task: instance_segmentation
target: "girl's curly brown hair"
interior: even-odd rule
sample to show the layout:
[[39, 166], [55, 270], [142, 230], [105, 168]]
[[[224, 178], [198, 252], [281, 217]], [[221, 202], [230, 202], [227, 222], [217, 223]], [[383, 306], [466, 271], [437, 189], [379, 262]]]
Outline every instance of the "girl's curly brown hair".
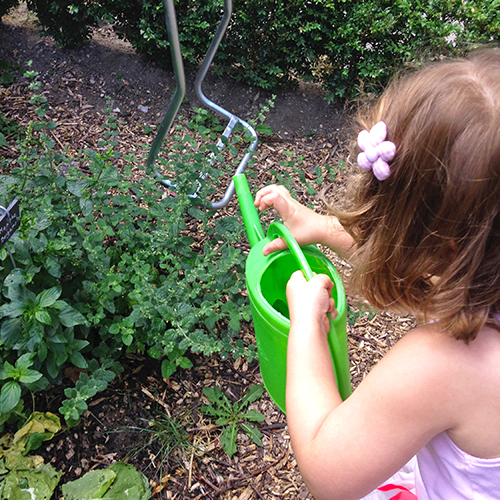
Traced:
[[500, 50], [492, 49], [472, 54], [469, 58], [436, 63], [392, 83], [375, 106], [359, 116], [360, 127], [368, 129], [382, 119], [387, 125], [388, 139], [397, 145], [397, 153], [391, 164], [391, 176], [379, 182], [370, 171], [357, 176], [348, 210], [335, 214], [359, 246], [355, 257], [354, 281], [374, 306], [399, 311], [412, 311], [420, 320], [439, 319], [443, 329], [458, 339], [470, 342], [486, 323], [500, 330], [499, 316], [500, 310]]

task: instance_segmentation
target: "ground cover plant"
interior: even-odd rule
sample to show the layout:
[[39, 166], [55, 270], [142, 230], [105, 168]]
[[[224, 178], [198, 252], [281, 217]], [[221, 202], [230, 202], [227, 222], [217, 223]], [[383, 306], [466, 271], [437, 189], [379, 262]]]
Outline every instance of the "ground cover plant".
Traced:
[[[157, 181], [155, 172], [141, 172], [144, 159], [131, 155], [123, 158], [125, 167], [118, 169], [115, 163], [121, 154], [117, 148], [116, 118], [108, 107], [108, 117], [99, 150], [85, 150], [76, 157], [59, 150], [46, 132], [56, 124], [41, 120], [31, 124], [17, 146], [19, 155], [16, 161], [3, 161], [0, 185], [0, 205], [8, 206], [9, 200], [18, 199], [21, 207], [21, 226], [7, 247], [0, 251], [0, 276], [4, 301], [0, 309], [1, 329], [2, 388], [0, 395], [1, 423], [24, 417], [23, 397], [27, 391], [38, 391], [61, 381], [63, 369], [71, 365], [83, 371], [75, 387], [66, 389], [66, 397], [60, 409], [68, 425], [76, 425], [87, 408], [87, 400], [104, 389], [121, 369], [119, 359], [123, 352], [146, 351], [152, 358], [162, 360], [162, 376], [168, 379], [177, 367], [188, 368], [192, 366], [187, 353], [220, 354], [223, 358], [256, 355], [254, 345], [245, 345], [239, 336], [241, 321], [250, 321], [249, 303], [244, 295], [243, 252], [234, 245], [242, 240], [243, 226], [235, 216], [214, 218], [206, 203], [219, 185], [227, 162], [231, 168], [242, 147], [242, 134], [236, 134], [225, 158], [212, 141], [222, 129], [217, 119], [200, 110], [174, 133], [168, 154], [158, 159], [158, 168], [176, 184], [176, 192], [165, 191]], [[39, 116], [43, 119], [47, 104], [38, 93], [31, 98]], [[36, 72], [27, 70], [24, 75], [36, 80]], [[200, 180], [200, 171], [213, 181]]]
[[229, 457], [232, 457], [237, 450], [236, 441], [237, 434], [240, 428], [251, 438], [253, 442], [259, 446], [263, 446], [261, 439], [264, 436], [252, 422], [264, 422], [265, 416], [257, 411], [252, 409], [247, 409], [248, 405], [257, 400], [261, 397], [264, 391], [264, 385], [254, 385], [249, 388], [244, 396], [240, 400], [233, 402], [227, 397], [219, 387], [211, 388], [204, 388], [203, 392], [209, 401], [210, 405], [205, 405], [200, 408], [201, 412], [206, 414], [215, 419], [215, 424], [225, 426], [220, 438], [222, 447]]

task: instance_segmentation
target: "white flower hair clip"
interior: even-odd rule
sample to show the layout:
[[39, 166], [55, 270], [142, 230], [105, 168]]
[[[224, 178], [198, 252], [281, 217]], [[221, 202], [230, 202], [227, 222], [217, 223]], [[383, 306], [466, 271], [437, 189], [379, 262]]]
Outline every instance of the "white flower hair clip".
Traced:
[[393, 142], [385, 140], [387, 136], [387, 126], [382, 120], [373, 126], [370, 131], [362, 130], [359, 134], [357, 140], [358, 145], [362, 152], [358, 155], [357, 160], [358, 166], [362, 169], [366, 171], [372, 170], [376, 178], [380, 181], [387, 179], [391, 173], [389, 163], [394, 157], [396, 153], [396, 146]]

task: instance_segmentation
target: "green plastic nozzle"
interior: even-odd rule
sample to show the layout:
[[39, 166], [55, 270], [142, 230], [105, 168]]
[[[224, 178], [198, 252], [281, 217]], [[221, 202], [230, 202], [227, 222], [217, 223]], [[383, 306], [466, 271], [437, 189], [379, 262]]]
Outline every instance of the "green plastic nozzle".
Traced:
[[245, 227], [251, 248], [265, 237], [264, 233], [252, 195], [246, 178], [244, 174], [237, 174], [233, 176], [234, 183]]

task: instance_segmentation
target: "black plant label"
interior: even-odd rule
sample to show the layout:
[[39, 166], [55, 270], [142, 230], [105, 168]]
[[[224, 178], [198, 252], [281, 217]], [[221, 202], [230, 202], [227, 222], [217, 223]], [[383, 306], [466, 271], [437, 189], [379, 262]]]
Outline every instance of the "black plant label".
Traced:
[[13, 234], [20, 226], [20, 212], [18, 200], [14, 200], [9, 206], [8, 208], [0, 207], [0, 250], [4, 246]]

